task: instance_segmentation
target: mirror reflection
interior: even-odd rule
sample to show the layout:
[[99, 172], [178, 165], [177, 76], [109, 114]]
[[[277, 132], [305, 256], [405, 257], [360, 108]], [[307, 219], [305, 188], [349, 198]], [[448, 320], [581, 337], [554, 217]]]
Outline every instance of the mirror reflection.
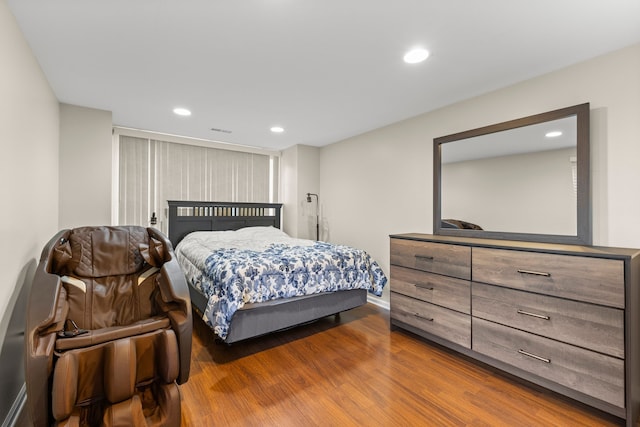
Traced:
[[443, 228], [461, 228], [502, 232], [511, 232], [575, 236], [577, 232], [577, 118], [573, 115], [565, 118], [449, 142], [441, 146], [441, 215]]

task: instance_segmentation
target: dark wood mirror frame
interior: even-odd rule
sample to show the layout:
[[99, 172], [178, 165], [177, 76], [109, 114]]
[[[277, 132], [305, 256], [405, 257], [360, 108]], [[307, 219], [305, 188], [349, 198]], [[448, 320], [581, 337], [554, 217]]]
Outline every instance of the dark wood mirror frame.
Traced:
[[[553, 243], [588, 245], [592, 245], [592, 226], [590, 176], [590, 110], [589, 103], [586, 103], [539, 114], [433, 139], [434, 145], [433, 216], [433, 226], [434, 234], [441, 235], [457, 236]], [[571, 116], [576, 116], [576, 128], [577, 144], [576, 148], [577, 166], [577, 226], [576, 235], [537, 234], [513, 232], [446, 228], [442, 228], [441, 207], [442, 196], [441, 191], [441, 157], [442, 145], [451, 142], [469, 138], [565, 118]]]

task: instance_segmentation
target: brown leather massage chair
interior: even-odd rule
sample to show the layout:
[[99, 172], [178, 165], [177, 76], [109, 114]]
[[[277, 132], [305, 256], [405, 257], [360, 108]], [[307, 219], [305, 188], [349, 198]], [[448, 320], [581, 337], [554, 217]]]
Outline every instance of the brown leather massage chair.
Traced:
[[188, 380], [190, 366], [192, 324], [190, 300], [185, 278], [175, 258], [171, 243], [156, 229], [133, 226], [99, 226], [63, 230], [51, 239], [44, 249], [34, 277], [28, 304], [26, 336], [26, 378], [28, 410], [35, 426], [180, 426], [181, 420], [179, 385]]

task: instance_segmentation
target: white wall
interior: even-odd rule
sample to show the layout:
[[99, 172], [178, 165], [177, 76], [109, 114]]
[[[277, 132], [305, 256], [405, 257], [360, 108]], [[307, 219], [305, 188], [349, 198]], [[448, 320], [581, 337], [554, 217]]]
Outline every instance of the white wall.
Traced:
[[[28, 288], [43, 246], [58, 231], [58, 148], [59, 104], [45, 77], [5, 2], [0, 0], [0, 48], [2, 65], [0, 69], [0, 149], [3, 155], [2, 165], [0, 169], [0, 237], [2, 241], [0, 249], [0, 353], [6, 354], [3, 345], [11, 345], [16, 337], [21, 352], [22, 336], [8, 328], [12, 315], [24, 316], [25, 307], [23, 299], [18, 299], [20, 292]], [[9, 361], [2, 360], [0, 368], [3, 383], [0, 387], [0, 423], [4, 420], [7, 412], [5, 404], [11, 405], [15, 396], [14, 382], [22, 383], [22, 355]]]
[[[591, 130], [593, 229], [593, 240], [596, 245], [631, 247], [640, 247], [640, 228], [631, 226], [640, 216], [640, 199], [632, 191], [640, 180], [640, 44], [536, 78], [401, 122], [322, 148], [320, 158], [320, 186], [332, 242], [348, 244], [365, 249], [378, 260], [385, 272], [389, 272], [389, 234], [412, 232], [432, 232], [432, 154], [434, 138], [462, 131], [586, 102], [591, 102]], [[388, 288], [384, 297], [388, 302]]]
[[293, 146], [281, 152], [280, 165], [281, 201], [283, 204], [283, 231], [292, 236], [297, 237], [299, 220], [298, 199], [298, 185], [297, 181], [298, 177], [298, 146]]
[[[318, 147], [314, 147], [303, 145], [298, 145], [298, 168], [305, 173], [298, 174], [298, 191], [297, 195], [299, 211], [298, 234], [298, 238], [316, 239], [316, 208], [319, 199], [320, 204], [317, 209], [321, 209], [323, 200], [319, 192], [319, 157], [320, 151]], [[313, 196], [311, 204], [307, 202], [306, 195], [308, 193], [318, 194], [318, 200]], [[322, 229], [321, 231], [321, 240], [322, 238]]]
[[[316, 198], [312, 196], [312, 203], [306, 203], [306, 193], [319, 193], [319, 158], [320, 152], [319, 148], [303, 145], [297, 145], [287, 149], [282, 152], [280, 165], [281, 169], [282, 198], [284, 214], [283, 230], [288, 234], [295, 237], [309, 239], [316, 239]], [[319, 195], [321, 209], [322, 206], [322, 195]]]
[[60, 165], [59, 184], [60, 188], [59, 229], [90, 225], [111, 225], [112, 157], [112, 112], [64, 104], [61, 104], [60, 116], [60, 144], [59, 159]]
[[576, 158], [576, 148], [557, 149], [530, 153], [486, 158], [443, 164], [441, 171], [441, 192], [442, 218], [463, 220], [479, 225], [485, 230], [500, 232], [512, 232], [576, 236], [577, 232], [577, 197], [574, 190], [571, 157]]
[[0, 168], [0, 182], [2, 206], [0, 210], [0, 235], [4, 244], [0, 245], [0, 309], [3, 314], [15, 287], [25, 279], [23, 269], [39, 257], [43, 246], [58, 229], [58, 142], [59, 110], [58, 102], [5, 2], [0, 2], [0, 48], [3, 65], [0, 69], [0, 142], [4, 159]]

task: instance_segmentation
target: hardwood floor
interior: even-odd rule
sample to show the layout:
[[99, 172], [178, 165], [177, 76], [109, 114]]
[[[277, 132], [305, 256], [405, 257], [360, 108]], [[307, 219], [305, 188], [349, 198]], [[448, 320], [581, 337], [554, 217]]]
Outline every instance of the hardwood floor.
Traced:
[[387, 311], [371, 304], [341, 314], [337, 320], [334, 316], [297, 328], [229, 346], [215, 342], [211, 331], [198, 319], [194, 319], [194, 335], [190, 381], [181, 386], [183, 426], [508, 426], [616, 426], [616, 420], [553, 394], [524, 386], [461, 357], [426, 342], [406, 332], [390, 331]]

